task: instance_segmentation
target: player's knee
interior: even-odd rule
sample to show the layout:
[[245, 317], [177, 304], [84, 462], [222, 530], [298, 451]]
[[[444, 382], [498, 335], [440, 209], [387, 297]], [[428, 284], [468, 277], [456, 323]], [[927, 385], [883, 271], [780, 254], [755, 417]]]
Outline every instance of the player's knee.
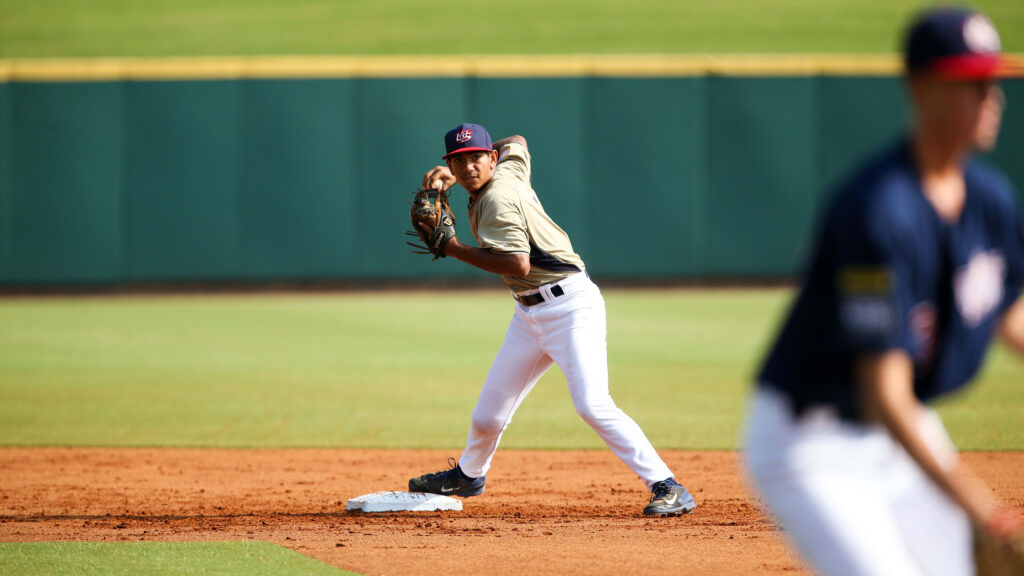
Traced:
[[606, 397], [600, 398], [585, 398], [577, 400], [574, 399], [574, 405], [578, 415], [591, 426], [595, 426], [608, 419], [608, 418], [616, 408], [610, 397]]
[[488, 415], [474, 413], [472, 419], [472, 427], [479, 433], [487, 435], [492, 435], [501, 433], [506, 425], [505, 421], [496, 417]]
[[599, 419], [595, 411], [588, 406], [584, 405], [583, 406], [577, 405], [576, 408], [577, 414], [586, 422], [593, 427], [597, 423]]

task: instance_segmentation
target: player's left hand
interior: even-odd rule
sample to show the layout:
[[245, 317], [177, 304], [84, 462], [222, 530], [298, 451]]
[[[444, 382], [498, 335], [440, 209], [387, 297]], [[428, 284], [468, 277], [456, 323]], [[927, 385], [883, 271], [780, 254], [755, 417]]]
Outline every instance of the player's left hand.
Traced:
[[417, 191], [413, 200], [410, 215], [413, 230], [406, 234], [419, 238], [423, 245], [406, 242], [415, 249], [412, 253], [423, 254], [434, 254], [434, 260], [446, 256], [445, 249], [448, 243], [456, 237], [455, 220], [449, 205], [447, 192], [441, 190], [428, 188]]

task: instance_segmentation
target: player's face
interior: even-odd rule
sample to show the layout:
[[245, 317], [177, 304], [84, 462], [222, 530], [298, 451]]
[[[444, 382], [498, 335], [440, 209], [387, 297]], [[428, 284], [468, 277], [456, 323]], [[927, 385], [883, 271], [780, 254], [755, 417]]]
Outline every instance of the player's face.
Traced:
[[469, 192], [476, 192], [490, 181], [497, 162], [497, 152], [492, 152], [474, 151], [455, 155], [448, 158], [446, 163], [460, 185]]
[[983, 105], [975, 133], [975, 145], [979, 150], [988, 151], [994, 149], [1000, 129], [1003, 109], [1005, 108], [1005, 95], [999, 85], [994, 84], [989, 87], [988, 93]]
[[939, 136], [954, 145], [989, 150], [993, 148], [997, 139], [1005, 102], [1003, 93], [998, 84], [990, 80], [968, 81], [948, 81], [936, 78], [927, 77], [915, 79], [913, 89], [919, 122], [927, 124], [932, 134]]

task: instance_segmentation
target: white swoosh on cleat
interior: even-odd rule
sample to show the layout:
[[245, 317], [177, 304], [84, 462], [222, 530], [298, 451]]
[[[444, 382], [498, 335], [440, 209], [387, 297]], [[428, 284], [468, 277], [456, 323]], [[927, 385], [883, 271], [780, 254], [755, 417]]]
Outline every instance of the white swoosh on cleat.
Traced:
[[446, 489], [443, 487], [441, 487], [440, 490], [443, 493], [449, 493], [455, 491], [455, 488], [447, 489]]

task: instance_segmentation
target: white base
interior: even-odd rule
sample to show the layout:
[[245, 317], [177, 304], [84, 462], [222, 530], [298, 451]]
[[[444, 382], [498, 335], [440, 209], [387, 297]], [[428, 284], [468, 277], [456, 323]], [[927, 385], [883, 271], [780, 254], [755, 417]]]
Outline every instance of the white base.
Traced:
[[347, 511], [360, 511], [369, 513], [378, 512], [451, 510], [462, 511], [462, 501], [450, 497], [433, 494], [389, 491], [363, 495], [347, 501]]

